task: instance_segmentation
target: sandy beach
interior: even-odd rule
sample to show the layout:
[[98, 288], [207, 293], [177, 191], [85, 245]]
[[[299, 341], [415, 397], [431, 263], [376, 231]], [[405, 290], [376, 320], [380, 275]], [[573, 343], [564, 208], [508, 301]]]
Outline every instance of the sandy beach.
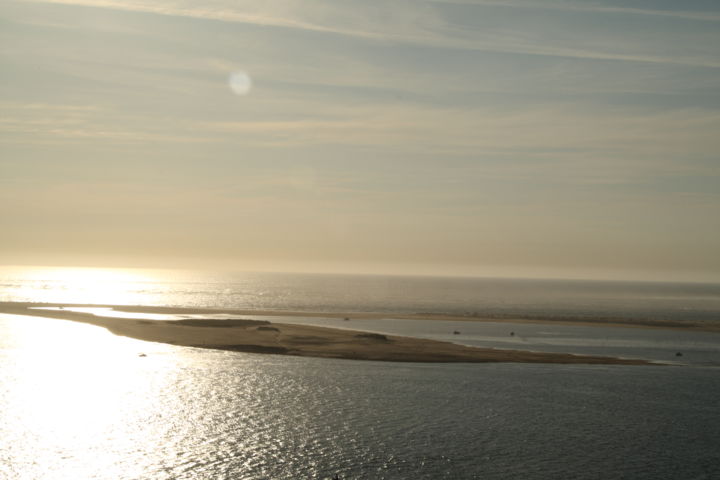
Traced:
[[[470, 347], [442, 341], [371, 333], [351, 330], [270, 322], [265, 320], [233, 319], [211, 319], [151, 320], [128, 318], [117, 318], [67, 310], [71, 305], [44, 305], [20, 303], [0, 303], [0, 313], [46, 317], [85, 323], [105, 328], [114, 334], [147, 341], [183, 346], [244, 352], [277, 354], [314, 357], [403, 362], [509, 362], [532, 363], [645, 365], [652, 363], [643, 360], [581, 355]], [[114, 310], [125, 312], [188, 315], [216, 314], [247, 315], [301, 315], [301, 312], [254, 312], [231, 310], [173, 308], [169, 307], [118, 307]], [[36, 308], [40, 306], [57, 309]], [[331, 314], [341, 317], [345, 314]]]

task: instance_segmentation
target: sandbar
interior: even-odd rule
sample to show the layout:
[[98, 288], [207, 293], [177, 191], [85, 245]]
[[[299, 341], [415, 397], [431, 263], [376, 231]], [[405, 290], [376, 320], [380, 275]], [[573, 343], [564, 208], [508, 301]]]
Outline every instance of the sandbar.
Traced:
[[[380, 334], [354, 330], [271, 322], [266, 320], [201, 318], [170, 320], [153, 320], [113, 317], [64, 309], [81, 305], [39, 304], [0, 302], [0, 313], [61, 319], [90, 324], [105, 328], [114, 334], [146, 341], [191, 347], [254, 353], [263, 353], [326, 358], [404, 362], [452, 362], [475, 363], [498, 362], [574, 364], [635, 365], [650, 365], [655, 363], [640, 359], [634, 359], [474, 347], [427, 339]], [[219, 313], [236, 315], [237, 311], [217, 309], [194, 309], [167, 307], [135, 307], [115, 306], [118, 311], [142, 313], [159, 313], [179, 315], [215, 314]], [[272, 315], [286, 315], [286, 312], [272, 312]], [[57, 309], [38, 309], [38, 307], [57, 307]], [[249, 311], [254, 315], [260, 315], [254, 311]], [[331, 314], [335, 317], [343, 314]]]
[[46, 304], [15, 302], [0, 302], [0, 311], [6, 308], [43, 307], [63, 306], [68, 307], [97, 307], [110, 308], [116, 311], [131, 313], [180, 314], [184, 315], [219, 314], [278, 317], [293, 317], [369, 319], [394, 319], [481, 322], [520, 323], [532, 323], [597, 327], [612, 327], [720, 332], [720, 322], [704, 322], [685, 320], [650, 319], [602, 317], [557, 317], [533, 315], [494, 315], [477, 312], [469, 312], [465, 314], [431, 313], [348, 312], [265, 310], [185, 307], [147, 306], [68, 304]]

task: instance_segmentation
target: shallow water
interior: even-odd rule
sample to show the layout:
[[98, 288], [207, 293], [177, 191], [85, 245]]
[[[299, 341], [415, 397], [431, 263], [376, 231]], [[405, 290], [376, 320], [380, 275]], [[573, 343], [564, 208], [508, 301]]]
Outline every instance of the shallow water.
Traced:
[[294, 323], [361, 330], [394, 335], [420, 337], [475, 346], [505, 349], [512, 349], [636, 358], [641, 358], [655, 361], [720, 367], [720, 332], [618, 327], [511, 322], [491, 322], [384, 319], [336, 319], [330, 318], [246, 316], [253, 319], [267, 319], [280, 323]]
[[150, 343], [114, 336], [97, 327], [56, 320], [5, 316], [0, 321], [0, 403], [0, 477], [11, 479], [274, 479], [329, 478], [336, 473], [347, 479], [376, 479], [631, 478], [635, 479], [716, 478], [720, 473], [720, 455], [716, 447], [720, 439], [720, 376], [717, 368], [525, 365], [511, 364], [405, 364], [318, 359], [212, 351]]

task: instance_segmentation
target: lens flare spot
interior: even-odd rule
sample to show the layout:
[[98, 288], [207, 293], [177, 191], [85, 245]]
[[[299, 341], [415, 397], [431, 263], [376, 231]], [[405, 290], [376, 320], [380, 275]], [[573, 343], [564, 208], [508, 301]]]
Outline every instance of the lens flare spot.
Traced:
[[252, 81], [250, 77], [247, 73], [243, 72], [234, 72], [230, 74], [228, 82], [231, 89], [235, 94], [240, 95], [247, 95], [252, 87]]

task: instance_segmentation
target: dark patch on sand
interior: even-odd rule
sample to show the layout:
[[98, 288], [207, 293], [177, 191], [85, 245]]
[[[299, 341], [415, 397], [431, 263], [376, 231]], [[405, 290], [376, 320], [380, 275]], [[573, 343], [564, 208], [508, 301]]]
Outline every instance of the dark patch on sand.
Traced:
[[278, 328], [270, 326], [261, 326], [256, 329], [259, 331], [272, 331], [277, 332], [281, 331]]
[[243, 319], [184, 319], [186, 320], [168, 321], [164, 322], [169, 325], [174, 325], [196, 327], [225, 328], [234, 327], [245, 327], [254, 326], [269, 325], [270, 321]]
[[362, 333], [354, 335], [357, 338], [366, 339], [378, 341], [388, 342], [390, 341], [386, 335], [375, 333]]

